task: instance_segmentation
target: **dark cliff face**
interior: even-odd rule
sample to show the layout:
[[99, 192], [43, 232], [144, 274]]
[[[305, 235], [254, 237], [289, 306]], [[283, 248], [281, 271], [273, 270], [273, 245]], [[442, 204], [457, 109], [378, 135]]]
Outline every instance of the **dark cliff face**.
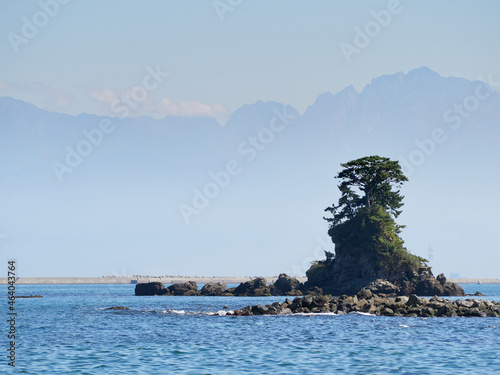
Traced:
[[464, 296], [466, 292], [457, 284], [448, 282], [442, 273], [436, 279], [429, 267], [423, 267], [417, 270], [409, 269], [398, 269], [391, 272], [379, 267], [368, 256], [341, 256], [329, 263], [317, 262], [306, 273], [308, 280], [304, 285], [305, 289], [317, 287], [322, 288], [325, 294], [340, 295], [346, 294], [350, 295], [358, 293], [361, 289], [366, 288], [376, 293], [382, 293], [390, 295], [406, 295], [415, 294], [423, 296]]
[[354, 294], [364, 287], [374, 282], [378, 279], [386, 279], [385, 275], [381, 275], [379, 270], [377, 270], [372, 261], [366, 256], [351, 256], [348, 255], [339, 257], [328, 263], [323, 263], [319, 262], [313, 265], [306, 273], [308, 280], [305, 284], [306, 288], [318, 287], [323, 289], [324, 292], [334, 295], [350, 294]]
[[316, 262], [306, 273], [308, 280], [305, 284], [305, 289], [319, 287], [326, 293], [334, 295], [355, 294], [365, 287], [379, 293], [398, 295], [409, 295], [413, 293], [421, 295], [464, 295], [462, 288], [456, 284], [448, 283], [442, 274], [437, 280], [426, 265], [426, 260], [410, 253], [406, 249], [402, 240], [399, 236], [400, 228], [389, 214], [379, 207], [360, 209], [354, 217], [344, 222], [331, 227], [328, 233], [335, 245], [336, 256], [323, 261]]

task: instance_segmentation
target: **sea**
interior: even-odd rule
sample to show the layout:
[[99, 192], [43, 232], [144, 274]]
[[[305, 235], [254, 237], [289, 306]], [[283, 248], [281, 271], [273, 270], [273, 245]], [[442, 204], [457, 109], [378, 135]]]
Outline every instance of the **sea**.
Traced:
[[[134, 285], [16, 285], [16, 295], [42, 295], [43, 298], [15, 299], [14, 310], [10, 310], [6, 286], [1, 287], [2, 321], [0, 374], [182, 374], [500, 374], [500, 318], [423, 318], [381, 317], [357, 314], [337, 315], [250, 316], [246, 317], [225, 316], [226, 311], [250, 305], [284, 301], [286, 297], [226, 297], [134, 296]], [[500, 284], [464, 285], [466, 293], [483, 292], [489, 300], [500, 300]], [[114, 306], [123, 306], [131, 309], [124, 311], [105, 310]], [[11, 324], [9, 312], [15, 312], [15, 323]], [[8, 339], [9, 332], [14, 332], [15, 340]]]

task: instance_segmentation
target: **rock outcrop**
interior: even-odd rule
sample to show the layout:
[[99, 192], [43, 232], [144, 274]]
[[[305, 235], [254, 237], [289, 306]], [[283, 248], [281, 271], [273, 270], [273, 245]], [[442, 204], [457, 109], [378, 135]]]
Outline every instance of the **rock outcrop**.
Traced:
[[136, 285], [135, 290], [135, 295], [138, 296], [169, 295], [174, 295], [178, 296], [182, 295], [187, 296], [199, 295], [200, 291], [198, 290], [197, 283], [193, 281], [189, 281], [185, 283], [172, 284], [167, 289], [162, 282], [158, 282], [140, 283]]
[[241, 283], [238, 287], [235, 288], [232, 294], [236, 296], [270, 296], [271, 292], [270, 288], [267, 284], [267, 279], [259, 277], [249, 281]]
[[399, 296], [389, 297], [384, 294], [373, 294], [368, 288], [364, 288], [357, 294], [352, 296], [342, 295], [338, 297], [327, 296], [311, 296], [297, 297], [293, 300], [287, 299], [283, 303], [277, 302], [265, 306], [261, 305], [248, 306], [241, 309], [229, 312], [225, 315], [241, 316], [258, 315], [276, 315], [304, 313], [333, 313], [337, 314], [358, 313], [367, 313], [372, 315], [410, 317], [500, 317], [500, 302], [483, 300], [470, 299], [453, 301], [435, 296], [429, 299], [424, 297], [421, 298], [414, 294], [407, 296]]
[[[368, 288], [375, 294], [381, 293], [389, 295], [405, 295], [416, 294], [420, 296], [465, 296], [465, 292], [458, 284], [447, 281], [442, 273], [436, 279], [429, 268], [422, 268], [418, 272], [410, 272], [393, 275], [382, 275], [370, 269], [370, 265], [356, 263], [357, 267], [356, 272], [348, 266], [344, 268], [341, 263], [328, 269], [324, 269], [319, 272], [313, 267], [307, 272], [308, 280], [305, 284], [305, 290], [313, 288], [314, 286], [321, 287], [325, 292], [333, 295], [354, 294], [363, 288]], [[371, 272], [372, 276], [368, 276]]]
[[183, 296], [188, 296], [199, 295], [200, 293], [198, 289], [197, 283], [193, 281], [189, 281], [185, 283], [179, 283], [170, 285], [167, 289], [167, 293], [163, 293], [166, 294], [178, 296], [180, 295]]
[[226, 284], [221, 282], [213, 283], [214, 282], [209, 282], [204, 285], [201, 290], [201, 295], [210, 296], [218, 296], [223, 295], [226, 291]]
[[413, 293], [422, 296], [465, 296], [465, 292], [458, 284], [447, 281], [445, 276], [441, 273], [436, 279], [429, 267], [422, 267], [416, 271], [411, 269], [393, 270], [379, 267], [366, 256], [353, 257], [348, 254], [339, 257], [330, 262], [319, 262], [311, 267], [306, 273], [308, 279], [302, 289], [308, 291], [315, 287], [319, 287], [326, 293], [334, 295], [355, 294], [364, 287], [375, 293], [381, 293], [389, 295], [409, 295]]
[[[206, 283], [200, 291], [195, 281], [170, 285], [166, 289], [162, 282], [155, 282], [136, 284], [135, 295], [140, 296], [162, 295], [183, 296], [298, 296], [306, 295], [321, 296], [326, 293], [334, 295], [354, 294], [362, 289], [364, 293], [381, 294], [389, 296], [395, 296], [415, 294], [422, 296], [465, 296], [464, 290], [457, 284], [448, 282], [442, 273], [436, 279], [428, 268], [421, 270], [420, 274], [414, 277], [412, 282], [406, 279], [398, 280], [375, 279], [370, 282], [366, 279], [358, 279], [352, 283], [348, 283], [340, 287], [333, 288], [326, 282], [319, 282], [311, 278], [304, 284], [300, 283], [297, 279], [281, 273], [274, 284], [268, 285], [267, 280], [261, 277], [242, 283], [234, 288], [229, 288], [223, 283]], [[323, 288], [313, 284], [316, 282], [324, 287]]]
[[465, 296], [465, 292], [463, 290], [458, 284], [454, 283], [448, 282], [446, 278], [442, 273], [435, 278], [433, 276], [430, 270], [424, 272], [420, 274], [419, 282], [416, 284], [415, 288], [414, 293], [418, 295], [433, 296], [431, 295], [448, 296]]
[[289, 276], [283, 273], [278, 276], [278, 278], [271, 288], [272, 295], [302, 295], [302, 293], [299, 289], [302, 285], [297, 279]]
[[[226, 283], [207, 283], [199, 291], [197, 284], [193, 281], [189, 281], [185, 283], [173, 284], [165, 288], [164, 284], [160, 282], [154, 282], [137, 284], [135, 288], [135, 295], [140, 296], [162, 295], [187, 296], [195, 296], [199, 295], [206, 296], [281, 296], [297, 296], [302, 295], [301, 289], [303, 286], [297, 279], [284, 274], [280, 274], [276, 282], [272, 285], [268, 285], [267, 280], [261, 277], [242, 283], [236, 287], [226, 289]], [[309, 292], [312, 294], [322, 294], [322, 290], [318, 288], [314, 288]]]
[[164, 284], [160, 282], [151, 282], [147, 283], [142, 283], [136, 284], [135, 289], [135, 295], [140, 296], [145, 296], [162, 295], [166, 293], [165, 290]]
[[307, 290], [316, 287], [322, 288], [324, 292], [334, 295], [355, 294], [364, 287], [368, 287], [375, 292], [396, 295], [409, 295], [413, 293], [420, 295], [463, 296], [464, 292], [459, 285], [447, 282], [444, 274], [434, 277], [426, 260], [409, 252], [404, 246], [404, 242], [399, 236], [401, 226], [397, 225], [393, 217], [384, 207], [376, 204], [361, 208], [346, 221], [339, 220], [333, 221], [328, 232], [335, 246], [335, 253], [325, 252], [326, 260], [314, 262], [310, 269], [306, 273], [308, 279], [303, 288]]

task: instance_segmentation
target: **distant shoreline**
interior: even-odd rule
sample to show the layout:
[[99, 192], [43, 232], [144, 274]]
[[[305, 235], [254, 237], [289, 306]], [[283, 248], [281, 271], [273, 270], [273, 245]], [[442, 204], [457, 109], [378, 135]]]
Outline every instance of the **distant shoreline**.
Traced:
[[500, 279], [491, 279], [471, 278], [451, 278], [446, 280], [448, 281], [460, 284], [478, 284], [478, 282], [482, 283], [483, 284], [500, 284]]
[[[144, 283], [156, 281], [162, 282], [165, 284], [170, 284], [183, 283], [189, 281], [194, 281], [197, 283], [204, 284], [210, 282], [223, 282], [227, 284], [239, 284], [253, 279], [256, 277], [191, 277], [187, 276], [183, 277], [172, 277], [168, 276], [164, 277], [138, 277], [118, 276], [116, 277], [20, 277], [16, 280], [16, 284], [23, 285], [28, 285], [32, 284], [36, 285], [43, 284], [131, 284]], [[278, 276], [265, 277], [269, 283], [273, 283], [277, 280]], [[0, 285], [7, 285], [7, 278], [0, 278]], [[306, 277], [300, 277], [297, 279], [301, 282], [306, 281]]]
[[[180, 277], [138, 277], [119, 276], [115, 277], [19, 277], [15, 284], [24, 285], [28, 285], [32, 284], [36, 285], [45, 284], [132, 284], [159, 281], [165, 284], [172, 284], [181, 283], [189, 281], [194, 281], [197, 283], [204, 284], [210, 282], [222, 282], [228, 284], [239, 284], [253, 279], [256, 277], [192, 277], [188, 276]], [[483, 284], [500, 284], [500, 279], [461, 278], [459, 279], [448, 279], [448, 281], [460, 284], [478, 284], [479, 281]], [[273, 283], [277, 280], [277, 276], [265, 277], [269, 283]], [[7, 278], [0, 278], [0, 285], [7, 285]], [[306, 282], [306, 277], [297, 277], [300, 282]]]

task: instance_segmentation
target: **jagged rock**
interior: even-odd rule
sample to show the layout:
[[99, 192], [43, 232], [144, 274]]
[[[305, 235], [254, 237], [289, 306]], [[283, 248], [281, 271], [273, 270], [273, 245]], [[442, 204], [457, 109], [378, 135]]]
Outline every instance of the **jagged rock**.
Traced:
[[447, 281], [447, 280], [444, 274], [443, 273], [439, 274], [436, 278], [436, 279], [440, 284], [444, 285]]
[[367, 308], [367, 306], [370, 306], [366, 299], [358, 299], [358, 302], [354, 305], [353, 305], [352, 309], [355, 311], [362, 311], [364, 312]]
[[444, 291], [443, 296], [465, 296], [465, 292], [461, 286], [455, 283], [447, 282], [445, 282], [444, 287]]
[[448, 303], [447, 303], [442, 306], [438, 308], [435, 316], [442, 317], [448, 317], [457, 316], [457, 315], [452, 305]]
[[299, 280], [283, 273], [279, 275], [279, 276], [275, 283], [273, 285], [276, 289], [275, 291], [276, 295], [288, 295], [285, 293], [288, 293], [296, 289], [300, 284]]
[[[391, 238], [386, 243], [379, 241], [385, 234], [380, 232], [380, 220], [389, 220], [389, 213], [378, 210], [374, 204], [373, 208], [358, 211], [356, 215], [348, 220], [337, 224], [330, 227], [329, 233], [335, 245], [335, 257], [328, 256], [326, 260], [314, 262], [306, 273], [307, 279], [302, 290], [310, 294], [312, 288], [317, 287], [322, 288], [324, 292], [334, 295], [347, 294], [355, 294], [365, 287], [376, 294], [384, 293], [388, 295], [409, 295], [414, 293], [420, 295], [433, 295], [460, 296], [464, 295], [463, 289], [457, 284], [448, 282], [442, 273], [436, 279], [432, 273], [430, 267], [425, 266], [425, 260], [410, 253], [397, 241], [391, 244]], [[397, 238], [397, 230], [395, 226], [393, 235]], [[374, 236], [373, 233], [380, 233], [380, 236]]]
[[361, 299], [368, 299], [372, 298], [373, 294], [373, 293], [370, 289], [365, 287], [366, 288], [362, 288], [357, 294], [357, 297]]
[[242, 283], [237, 287], [236, 287], [232, 293], [236, 296], [270, 296], [271, 294], [270, 288], [267, 284], [267, 280], [261, 277]]
[[382, 293], [388, 295], [398, 295], [400, 292], [400, 288], [388, 281], [386, 280], [378, 279], [366, 286], [366, 289], [370, 290], [373, 294], [378, 294]]
[[286, 296], [301, 296], [304, 294], [300, 291], [302, 290], [297, 289], [293, 289], [285, 293]]
[[307, 295], [311, 295], [318, 296], [325, 294], [324, 293], [323, 289], [316, 286], [306, 289]]
[[143, 296], [162, 295], [166, 294], [168, 292], [165, 288], [163, 283], [161, 282], [150, 282], [148, 283], [142, 283], [136, 284], [135, 289], [135, 295], [138, 296]]
[[473, 301], [469, 300], [459, 300], [455, 301], [455, 303], [456, 305], [462, 307], [469, 308], [473, 307], [474, 303]]
[[486, 314], [482, 311], [480, 311], [477, 307], [473, 307], [468, 309], [464, 312], [464, 316], [471, 317], [486, 317]]
[[279, 314], [280, 313], [282, 309], [281, 306], [276, 306], [272, 305], [268, 307], [268, 314], [275, 315]]
[[200, 291], [201, 295], [210, 296], [218, 296], [223, 295], [226, 291], [226, 284], [221, 282], [213, 283], [215, 282], [209, 282], [204, 285]]
[[422, 296], [444, 295], [445, 289], [443, 285], [439, 283], [436, 279], [432, 278], [428, 278], [421, 281], [417, 284], [415, 292], [418, 295]]
[[405, 304], [408, 306], [417, 306], [422, 304], [422, 302], [420, 298], [415, 294], [412, 294], [408, 299], [407, 303]]
[[388, 307], [384, 307], [381, 311], [381, 315], [388, 316], [392, 316], [394, 315], [394, 311]]
[[395, 300], [395, 302], [400, 302], [404, 304], [407, 304], [408, 300], [409, 302], [409, 297], [407, 296], [398, 296]]
[[292, 302], [293, 303], [288, 303], [287, 306], [288, 307], [292, 309], [292, 311], [294, 311], [298, 308], [302, 307], [302, 302], [303, 298], [296, 297]]
[[324, 308], [329, 305], [329, 301], [332, 299], [328, 297], [330, 296], [315, 296], [313, 299], [313, 300], [310, 305], [310, 307], [315, 308]]
[[255, 315], [263, 315], [269, 313], [269, 308], [265, 306], [261, 305], [257, 305], [252, 307], [251, 312]]
[[233, 313], [234, 315], [243, 316], [248, 316], [253, 315], [252, 310], [252, 306], [247, 306], [242, 309], [238, 310], [237, 310]]
[[374, 295], [368, 300], [352, 296], [344, 295], [333, 298], [329, 296], [313, 296], [309, 295], [301, 298], [297, 297], [292, 302], [288, 299], [283, 303], [278, 302], [265, 306], [260, 305], [250, 306], [234, 311], [231, 315], [250, 315], [308, 313], [315, 313], [332, 312], [338, 315], [361, 311], [376, 315], [414, 317], [452, 317], [456, 316], [473, 317], [500, 317], [500, 303], [495, 301], [475, 300], [462, 300], [452, 301], [434, 296], [429, 301], [426, 297], [420, 298], [414, 294], [409, 297], [404, 296], [390, 297], [381, 294]]
[[466, 294], [466, 296], [485, 296], [485, 295], [478, 291], [473, 294]]
[[301, 307], [297, 309], [292, 313], [308, 313], [311, 311], [306, 307]]
[[[411, 294], [415, 291], [415, 283], [409, 280], [403, 280], [401, 284], [400, 291], [400, 295], [408, 296]], [[419, 276], [417, 275], [414, 277], [416, 278]]]
[[180, 296], [178, 295], [190, 296], [199, 295], [198, 286], [197, 288], [197, 283], [193, 281], [187, 281], [189, 282], [174, 284], [170, 285], [167, 289], [171, 295]]
[[425, 317], [430, 317], [434, 316], [435, 313], [433, 308], [429, 307], [424, 307], [426, 308], [423, 308], [420, 316]]
[[312, 295], [308, 295], [302, 298], [302, 307], [308, 307], [312, 304], [313, 300], [313, 296]]

